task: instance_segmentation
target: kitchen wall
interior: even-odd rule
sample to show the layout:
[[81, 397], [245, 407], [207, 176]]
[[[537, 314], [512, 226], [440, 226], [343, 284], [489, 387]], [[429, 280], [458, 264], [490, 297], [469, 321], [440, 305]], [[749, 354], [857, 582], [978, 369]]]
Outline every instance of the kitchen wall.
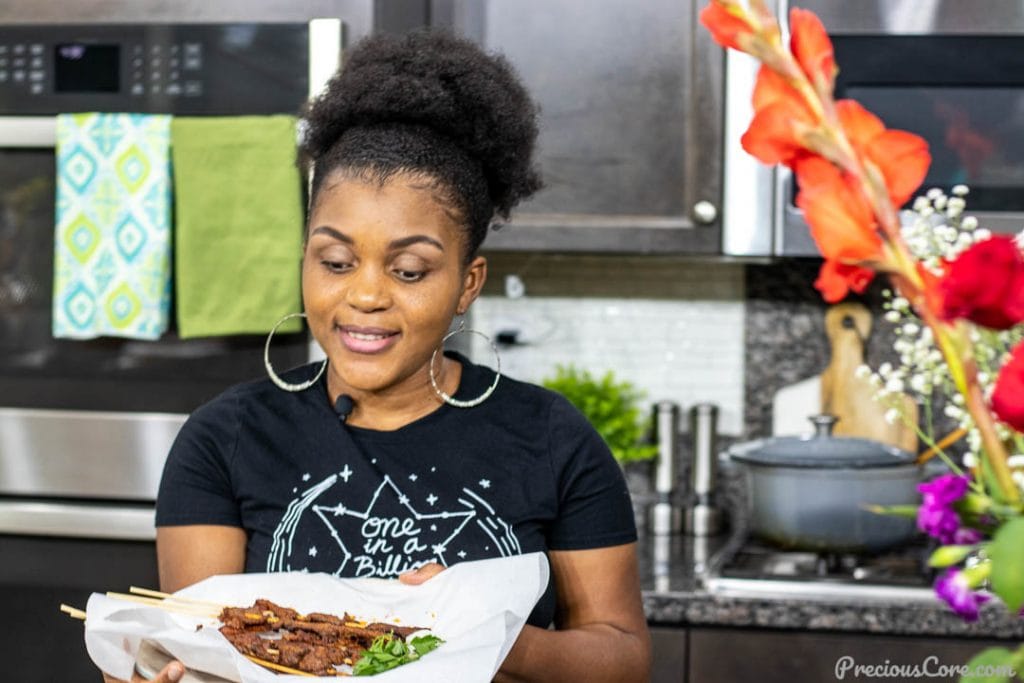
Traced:
[[[673, 400], [685, 407], [704, 400], [720, 405], [720, 430], [737, 436], [743, 429], [744, 375], [744, 268], [736, 264], [699, 262], [676, 257], [634, 256], [570, 256], [502, 253], [489, 255], [489, 276], [484, 295], [472, 307], [470, 324], [495, 339], [500, 331], [515, 331], [519, 344], [500, 348], [502, 371], [513, 377], [535, 382], [553, 374], [557, 365], [572, 363], [598, 374], [611, 370], [646, 393], [645, 407], [655, 400]], [[509, 298], [504, 290], [507, 275], [521, 278], [526, 292], [522, 298]], [[472, 356], [477, 362], [494, 363], [484, 340], [474, 337]]]

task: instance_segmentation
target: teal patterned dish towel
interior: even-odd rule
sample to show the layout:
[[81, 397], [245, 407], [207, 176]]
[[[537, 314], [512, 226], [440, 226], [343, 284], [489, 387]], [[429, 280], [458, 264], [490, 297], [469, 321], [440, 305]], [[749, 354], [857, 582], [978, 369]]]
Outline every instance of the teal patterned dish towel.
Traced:
[[80, 339], [109, 336], [157, 340], [168, 328], [171, 288], [170, 116], [108, 113], [61, 114], [57, 118], [57, 176], [53, 315], [53, 336]]

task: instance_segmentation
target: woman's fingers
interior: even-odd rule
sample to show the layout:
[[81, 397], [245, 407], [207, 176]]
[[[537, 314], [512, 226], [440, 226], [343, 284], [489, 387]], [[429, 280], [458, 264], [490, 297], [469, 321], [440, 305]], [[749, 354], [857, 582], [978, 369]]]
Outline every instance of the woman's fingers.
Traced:
[[421, 584], [440, 573], [446, 568], [438, 563], [429, 563], [414, 570], [402, 574], [398, 577], [401, 582], [410, 585], [417, 585]]
[[[181, 679], [185, 672], [185, 667], [180, 662], [175, 661], [168, 663], [155, 679], [151, 679], [150, 683], [175, 683]], [[139, 682], [147, 680], [139, 678]], [[133, 676], [133, 683], [135, 678]]]

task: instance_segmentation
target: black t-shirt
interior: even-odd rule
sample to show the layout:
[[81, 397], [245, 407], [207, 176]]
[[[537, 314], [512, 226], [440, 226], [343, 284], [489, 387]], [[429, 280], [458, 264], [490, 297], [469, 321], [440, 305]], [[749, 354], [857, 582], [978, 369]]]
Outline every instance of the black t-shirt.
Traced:
[[[621, 471], [595, 430], [567, 400], [552, 391], [503, 376], [491, 397], [469, 410], [446, 405], [395, 431], [379, 431], [344, 425], [331, 407], [324, 379], [306, 391], [289, 394], [265, 379], [237, 386], [196, 410], [180, 431], [165, 465], [157, 502], [157, 526], [211, 524], [241, 527], [247, 532], [246, 571], [317, 571], [344, 577], [390, 577], [432, 561], [448, 566], [457, 562], [539, 551], [589, 549], [629, 543], [636, 539], [631, 503]], [[464, 368], [456, 399], [478, 397], [493, 380], [493, 372], [452, 353]], [[552, 621], [556, 602], [552, 582], [528, 622], [545, 627]], [[319, 363], [284, 373], [285, 380], [298, 383], [314, 375]]]

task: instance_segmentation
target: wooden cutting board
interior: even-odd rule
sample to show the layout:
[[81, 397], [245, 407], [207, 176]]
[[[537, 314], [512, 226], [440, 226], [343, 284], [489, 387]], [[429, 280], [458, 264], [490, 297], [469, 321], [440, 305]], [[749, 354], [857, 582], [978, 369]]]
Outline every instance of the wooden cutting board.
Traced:
[[[867, 380], [856, 377], [856, 369], [864, 363], [864, 343], [871, 331], [872, 317], [867, 308], [857, 303], [842, 303], [830, 307], [826, 314], [825, 325], [831, 351], [830, 363], [820, 376], [806, 379], [778, 390], [773, 401], [773, 432], [777, 435], [804, 434], [812, 431], [807, 416], [818, 413], [830, 413], [839, 418], [833, 433], [840, 436], [852, 436], [870, 439], [897, 446], [914, 453], [918, 446], [916, 433], [900, 420], [890, 426], [883, 418], [889, 406], [873, 400], [875, 390]], [[917, 407], [913, 399], [904, 394], [900, 398], [904, 413], [917, 422]]]

